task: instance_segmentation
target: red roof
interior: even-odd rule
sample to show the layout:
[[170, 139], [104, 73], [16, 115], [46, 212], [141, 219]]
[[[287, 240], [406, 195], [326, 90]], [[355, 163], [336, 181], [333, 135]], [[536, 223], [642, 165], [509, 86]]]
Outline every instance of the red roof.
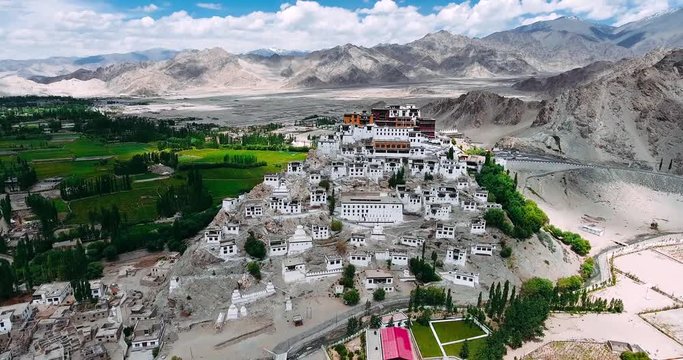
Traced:
[[381, 335], [383, 358], [385, 360], [414, 360], [413, 355], [409, 332], [405, 328], [397, 327], [389, 327], [381, 329]]

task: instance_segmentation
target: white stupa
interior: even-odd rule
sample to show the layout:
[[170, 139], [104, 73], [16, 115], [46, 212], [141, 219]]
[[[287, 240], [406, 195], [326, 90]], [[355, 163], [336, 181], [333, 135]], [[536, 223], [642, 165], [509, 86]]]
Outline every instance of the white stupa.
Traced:
[[313, 247], [313, 241], [312, 237], [307, 234], [304, 229], [302, 225], [298, 225], [293, 236], [288, 239], [288, 255], [298, 254], [304, 252], [309, 249]]

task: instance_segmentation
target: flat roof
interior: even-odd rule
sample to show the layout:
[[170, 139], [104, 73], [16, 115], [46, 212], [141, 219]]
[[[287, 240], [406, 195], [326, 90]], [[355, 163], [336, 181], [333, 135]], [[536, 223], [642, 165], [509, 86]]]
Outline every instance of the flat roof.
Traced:
[[368, 269], [369, 270], [365, 270], [365, 274], [366, 278], [385, 278], [392, 277], [394, 276], [390, 273], [382, 270], [378, 270]]

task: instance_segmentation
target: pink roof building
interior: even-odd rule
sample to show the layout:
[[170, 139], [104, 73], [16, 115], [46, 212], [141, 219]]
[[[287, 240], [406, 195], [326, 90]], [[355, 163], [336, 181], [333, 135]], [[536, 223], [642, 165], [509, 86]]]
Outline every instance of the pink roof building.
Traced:
[[396, 327], [381, 328], [381, 335], [383, 359], [386, 360], [414, 360], [409, 331], [404, 328]]

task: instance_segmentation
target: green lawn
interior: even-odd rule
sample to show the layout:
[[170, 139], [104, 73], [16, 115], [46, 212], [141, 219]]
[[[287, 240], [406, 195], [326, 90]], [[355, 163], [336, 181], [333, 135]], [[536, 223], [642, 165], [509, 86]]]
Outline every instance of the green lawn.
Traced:
[[276, 164], [282, 164], [291, 161], [304, 160], [307, 154], [302, 152], [274, 151], [240, 150], [222, 149], [193, 149], [178, 152], [180, 163], [190, 163], [197, 162], [214, 163], [223, 161], [225, 155], [253, 155], [257, 157], [258, 161], [264, 161], [268, 163], [267, 169], [273, 169]]
[[[486, 339], [484, 338], [468, 341], [468, 345], [470, 357], [474, 354], [480, 351], [480, 349], [484, 347], [486, 343]], [[444, 346], [444, 350], [446, 351], [447, 355], [454, 356], [459, 356], [463, 343], [458, 343]]]
[[411, 331], [418, 345], [421, 354], [423, 358], [434, 357], [443, 357], [439, 346], [429, 326], [423, 326], [419, 324], [415, 323], [411, 326]]
[[84, 137], [75, 140], [51, 144], [50, 147], [46, 147], [21, 151], [17, 153], [23, 159], [31, 161], [36, 160], [43, 160], [100, 156], [113, 156], [123, 160], [131, 158], [135, 154], [144, 152], [155, 151], [156, 147], [152, 144], [138, 143], [109, 143]]
[[86, 178], [111, 173], [113, 168], [112, 161], [109, 161], [104, 164], [97, 160], [91, 161], [70, 161], [40, 162], [33, 163], [33, 167], [35, 168], [38, 178], [42, 179], [50, 177], [59, 176], [65, 177], [72, 176], [76, 176]]
[[441, 343], [445, 343], [469, 338], [486, 334], [485, 332], [475, 324], [470, 325], [463, 321], [450, 321], [446, 322], [431, 322]]

